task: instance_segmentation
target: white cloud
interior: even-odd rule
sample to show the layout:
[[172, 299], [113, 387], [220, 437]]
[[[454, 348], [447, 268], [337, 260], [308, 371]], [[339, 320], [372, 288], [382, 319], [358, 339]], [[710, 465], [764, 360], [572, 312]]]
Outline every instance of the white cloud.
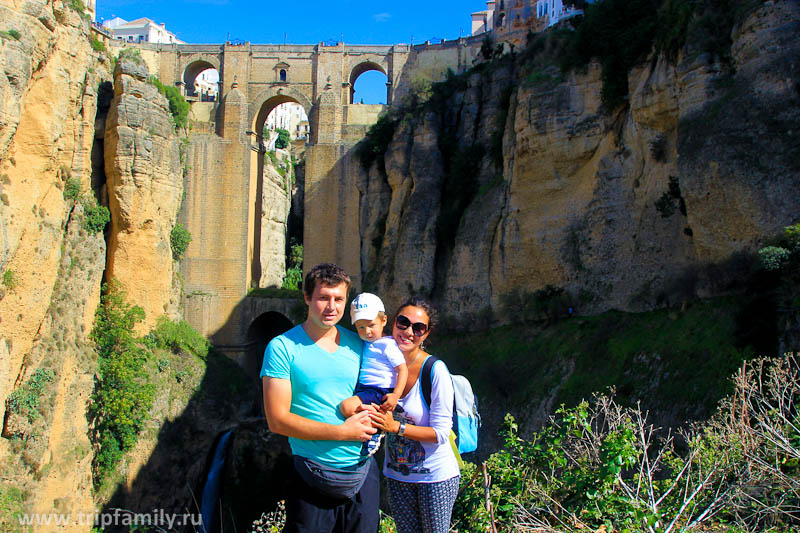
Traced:
[[374, 14], [373, 17], [375, 21], [380, 23], [382, 22], [386, 22], [391, 18], [391, 14], [384, 12], [382, 13]]

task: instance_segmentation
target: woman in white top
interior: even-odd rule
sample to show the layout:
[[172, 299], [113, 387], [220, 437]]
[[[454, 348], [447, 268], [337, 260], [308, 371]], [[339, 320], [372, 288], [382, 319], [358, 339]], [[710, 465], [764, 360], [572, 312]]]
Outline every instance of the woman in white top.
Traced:
[[459, 468], [449, 441], [452, 426], [453, 388], [449, 372], [443, 362], [439, 361], [433, 365], [431, 373], [431, 406], [426, 405], [418, 379], [424, 361], [430, 355], [421, 348], [435, 323], [436, 312], [425, 299], [411, 298], [400, 307], [393, 323], [392, 335], [404, 357], [408, 368], [408, 379], [394, 413], [371, 413], [374, 425], [388, 434], [383, 473], [388, 478], [389, 498], [393, 516], [399, 533], [446, 533], [449, 529], [452, 510], [458, 491], [460, 476]]

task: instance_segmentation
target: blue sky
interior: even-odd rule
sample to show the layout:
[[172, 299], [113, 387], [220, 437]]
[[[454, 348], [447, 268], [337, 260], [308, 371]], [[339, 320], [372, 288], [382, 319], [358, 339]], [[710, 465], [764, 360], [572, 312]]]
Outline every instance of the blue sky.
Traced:
[[115, 15], [127, 20], [145, 17], [161, 22], [181, 39], [190, 43], [221, 43], [228, 37], [260, 44], [282, 44], [286, 33], [286, 43], [301, 44], [313, 44], [325, 40], [339, 40], [343, 37], [345, 43], [360, 44], [385, 44], [408, 43], [413, 39], [415, 44], [433, 38], [456, 39], [461, 31], [467, 36], [470, 31], [470, 13], [485, 9], [485, 0], [440, 0], [435, 3], [415, 1], [396, 2], [351, 0], [324, 2], [320, 1], [302, 2], [287, 0], [276, 2], [250, 2], [237, 0], [97, 0], [97, 19], [108, 19]]
[[[221, 43], [230, 38], [258, 44], [292, 44], [315, 44], [321, 41], [340, 41], [352, 44], [390, 44], [420, 42], [436, 39], [456, 39], [462, 34], [469, 35], [471, 27], [470, 13], [486, 9], [485, 0], [440, 0], [435, 3], [416, 1], [397, 2], [348, 0], [300, 2], [296, 0], [257, 2], [237, 0], [97, 0], [97, 21], [117, 16], [129, 21], [143, 16], [162, 23], [180, 39], [190, 43]], [[366, 103], [385, 103], [385, 78], [381, 73], [367, 72], [357, 80], [355, 102], [362, 100]]]

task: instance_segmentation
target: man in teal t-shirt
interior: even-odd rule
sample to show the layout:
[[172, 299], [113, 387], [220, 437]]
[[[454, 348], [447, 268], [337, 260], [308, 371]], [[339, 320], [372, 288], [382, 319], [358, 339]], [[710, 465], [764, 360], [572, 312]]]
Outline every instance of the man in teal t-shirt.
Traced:
[[[343, 399], [352, 396], [358, 376], [363, 343], [356, 334], [337, 325], [344, 313], [351, 278], [339, 267], [332, 264], [320, 264], [309, 270], [304, 282], [304, 299], [308, 307], [308, 315], [304, 323], [273, 339], [267, 347], [261, 372], [263, 384], [265, 411], [271, 432], [288, 436], [293, 455], [295, 470], [286, 502], [287, 518], [285, 532], [331, 532], [374, 533], [378, 528], [379, 480], [377, 466], [371, 456], [366, 463], [360, 452], [362, 443], [368, 440], [375, 431], [370, 422], [367, 409], [346, 419], [339, 413], [338, 406]], [[346, 495], [328, 491], [330, 484], [346, 484]]]

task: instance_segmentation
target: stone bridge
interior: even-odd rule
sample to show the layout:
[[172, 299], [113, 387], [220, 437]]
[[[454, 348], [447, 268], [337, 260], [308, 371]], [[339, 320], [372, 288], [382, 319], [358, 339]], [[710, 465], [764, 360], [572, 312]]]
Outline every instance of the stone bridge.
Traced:
[[[387, 106], [398, 103], [417, 83], [441, 79], [448, 71], [461, 72], [473, 64], [483, 42], [481, 37], [415, 45], [279, 45], [233, 44], [143, 44], [138, 46], [149, 68], [164, 83], [179, 86], [191, 98], [196, 77], [209, 67], [220, 73], [218, 102], [193, 102], [193, 120], [185, 172], [185, 197], [179, 218], [192, 234], [192, 241], [181, 263], [186, 321], [248, 369], [255, 364], [246, 355], [264, 342], [256, 330], [266, 328], [263, 317], [268, 315], [283, 326], [304, 319], [303, 313], [292, 315], [290, 311], [303, 302], [253, 298], [248, 292], [262, 283], [262, 248], [277, 238], [282, 246], [285, 236], [261, 235], [261, 221], [272, 209], [263, 191], [276, 185], [264, 181], [264, 152], [260, 133], [272, 108], [287, 101], [302, 105], [309, 119], [310, 132], [305, 147], [305, 165], [303, 239], [306, 266], [329, 260], [343, 266], [353, 277], [357, 289], [360, 285], [361, 259], [358, 221], [359, 193], [355, 183], [357, 160], [348, 154], [386, 107], [352, 103], [355, 80], [362, 74], [376, 69], [387, 76]], [[111, 47], [131, 46], [111, 41]]]

